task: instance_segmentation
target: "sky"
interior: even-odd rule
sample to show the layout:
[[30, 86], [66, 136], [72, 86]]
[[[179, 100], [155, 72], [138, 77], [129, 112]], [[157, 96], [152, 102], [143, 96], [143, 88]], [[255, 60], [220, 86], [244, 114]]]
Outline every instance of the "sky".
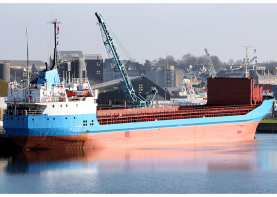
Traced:
[[[78, 3], [0, 3], [0, 22], [1, 26], [0, 37], [1, 41], [0, 54], [0, 60], [27, 60], [27, 51], [26, 28], [28, 28], [28, 37], [29, 59], [49, 62], [49, 56], [53, 53], [54, 41], [53, 25], [48, 22], [56, 18], [60, 21], [58, 39], [59, 43], [58, 50], [68, 51], [73, 50], [79, 50], [86, 54], [101, 54], [104, 58], [108, 58], [102, 39], [95, 12], [99, 12], [128, 53], [136, 61], [143, 64], [147, 58], [151, 61], [171, 54], [176, 60], [188, 53], [197, 56], [205, 55], [204, 47], [208, 49], [210, 55], [216, 55], [222, 61], [227, 63], [230, 59], [241, 60], [246, 56], [245, 46], [249, 46], [249, 58], [257, 56], [257, 62], [277, 61], [277, 11], [277, 3], [272, 3], [194, 3]], [[129, 59], [118, 45], [116, 44], [122, 59]], [[257, 53], [253, 54], [255, 48]]]

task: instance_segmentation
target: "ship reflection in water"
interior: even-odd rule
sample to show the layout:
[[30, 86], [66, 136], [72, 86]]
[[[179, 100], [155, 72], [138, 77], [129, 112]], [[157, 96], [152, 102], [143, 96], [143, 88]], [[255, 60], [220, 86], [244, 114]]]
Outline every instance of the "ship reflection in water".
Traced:
[[[276, 176], [277, 164], [276, 159], [277, 153], [276, 144], [276, 140], [271, 140], [271, 135], [264, 135], [259, 135], [261, 141], [255, 140], [233, 143], [202, 144], [177, 146], [133, 149], [63, 150], [22, 151], [11, 157], [0, 170], [0, 186], [0, 193], [272, 193], [277, 192], [276, 186], [271, 187], [274, 181], [269, 176]], [[16, 187], [8, 181], [19, 182], [20, 187]], [[268, 136], [264, 140], [263, 136]]]
[[254, 170], [259, 167], [256, 161], [257, 160], [257, 156], [255, 152], [249, 150], [249, 146], [257, 144], [255, 141], [248, 141], [243, 144], [235, 143], [203, 145], [198, 145], [174, 146], [159, 148], [121, 149], [107, 149], [63, 150], [53, 150], [23, 151], [13, 157], [9, 163], [7, 171], [11, 173], [30, 173], [55, 171], [55, 172], [67, 170], [82, 170], [87, 168], [95, 172], [102, 171], [141, 170], [186, 170], [191, 171], [198, 170], [202, 171], [211, 170]]

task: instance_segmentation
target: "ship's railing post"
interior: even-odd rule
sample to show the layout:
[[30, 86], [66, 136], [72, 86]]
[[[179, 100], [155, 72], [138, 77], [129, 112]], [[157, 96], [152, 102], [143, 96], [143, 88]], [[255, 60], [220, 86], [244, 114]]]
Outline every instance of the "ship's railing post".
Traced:
[[25, 108], [25, 114], [27, 117], [27, 110]]

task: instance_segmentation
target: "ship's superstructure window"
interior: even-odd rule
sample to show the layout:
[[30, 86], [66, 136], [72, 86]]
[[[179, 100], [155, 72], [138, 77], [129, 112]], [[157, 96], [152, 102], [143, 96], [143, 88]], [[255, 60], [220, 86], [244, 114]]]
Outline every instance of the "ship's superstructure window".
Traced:
[[68, 107], [68, 104], [66, 104], [66, 107]]
[[76, 104], [76, 107], [78, 107], [78, 104]]
[[62, 104], [59, 106], [62, 107]]

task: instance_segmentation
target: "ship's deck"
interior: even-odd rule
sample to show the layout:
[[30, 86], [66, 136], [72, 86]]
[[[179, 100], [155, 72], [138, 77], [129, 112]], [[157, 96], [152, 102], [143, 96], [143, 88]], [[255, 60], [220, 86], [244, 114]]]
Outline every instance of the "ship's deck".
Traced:
[[198, 106], [191, 106], [171, 107], [149, 108], [137, 109], [133, 109], [105, 110], [97, 111], [97, 118], [100, 125], [115, 124], [127, 123], [140, 122], [157, 121], [162, 120], [187, 119], [196, 118], [210, 117], [233, 116], [240, 115], [244, 115], [248, 113], [259, 106], [260, 104], [254, 105], [247, 105], [225, 106], [210, 106], [206, 105]]

